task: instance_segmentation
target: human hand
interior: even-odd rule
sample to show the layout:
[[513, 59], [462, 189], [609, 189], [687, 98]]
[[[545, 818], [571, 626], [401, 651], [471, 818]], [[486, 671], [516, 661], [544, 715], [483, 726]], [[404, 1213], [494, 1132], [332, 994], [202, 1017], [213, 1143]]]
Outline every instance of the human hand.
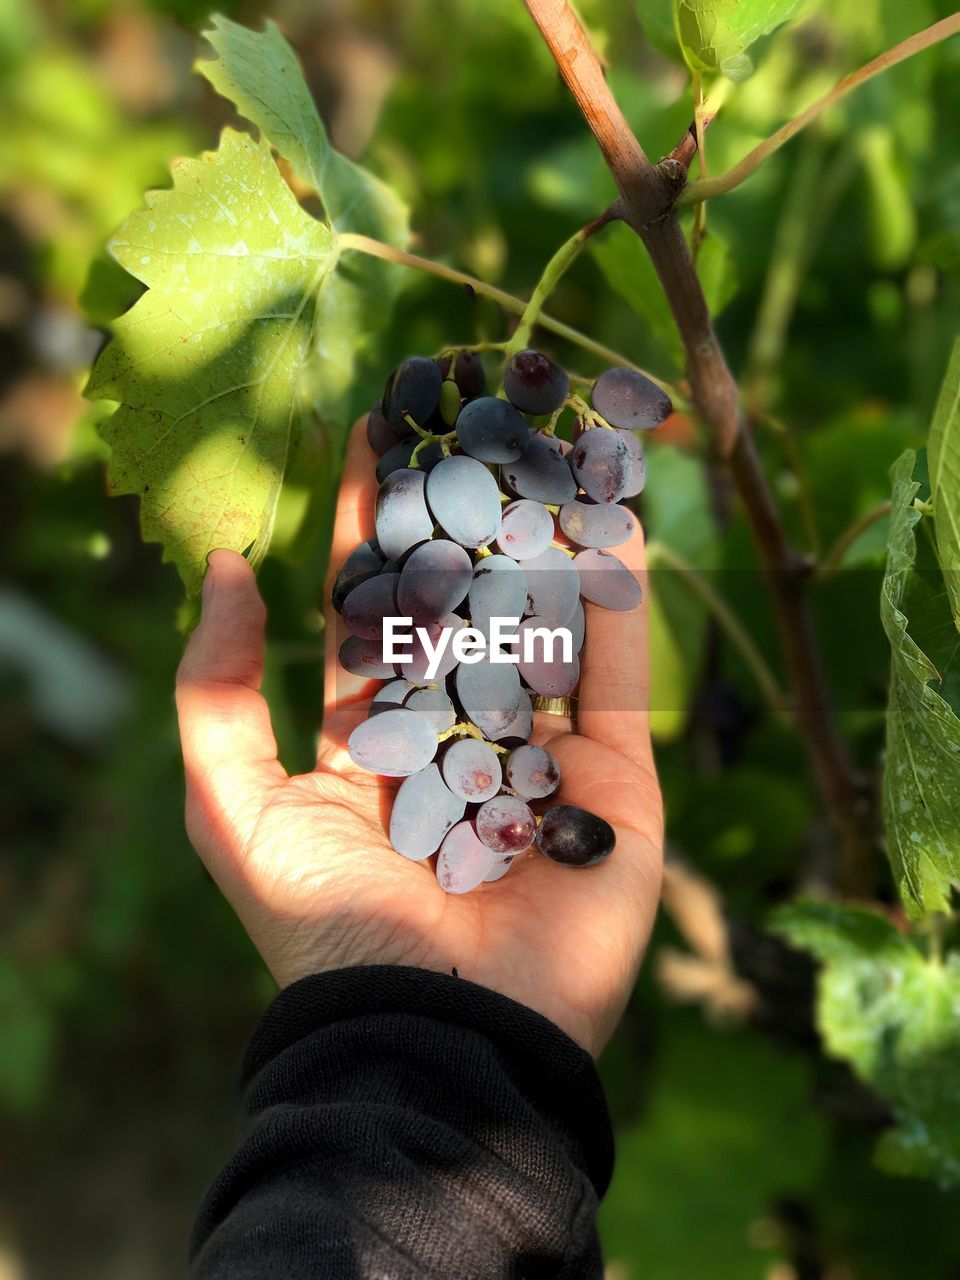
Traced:
[[[365, 964], [410, 965], [458, 975], [509, 996], [548, 1017], [591, 1053], [598, 1054], [614, 1029], [631, 991], [656, 912], [662, 865], [662, 807], [649, 736], [646, 605], [624, 615], [588, 604], [577, 733], [566, 718], [537, 712], [533, 741], [550, 749], [560, 764], [562, 779], [556, 801], [589, 809], [614, 825], [618, 845], [608, 861], [586, 870], [557, 866], [534, 849], [517, 857], [507, 877], [459, 897], [443, 892], [429, 864], [407, 861], [390, 848], [385, 829], [398, 779], [380, 778], [354, 765], [345, 748], [350, 732], [367, 715], [372, 685], [337, 668], [336, 616], [328, 603], [335, 570], [356, 545], [374, 534], [375, 461], [361, 420], [351, 435], [338, 505], [326, 588], [325, 715], [315, 771], [290, 778], [279, 762], [267, 704], [260, 693], [265, 613], [251, 568], [243, 557], [227, 550], [212, 553], [204, 586], [202, 619], [187, 647], [177, 678], [177, 700], [187, 783], [186, 822], [191, 840], [281, 986], [322, 970]], [[636, 573], [645, 569], [640, 529], [616, 554]]]

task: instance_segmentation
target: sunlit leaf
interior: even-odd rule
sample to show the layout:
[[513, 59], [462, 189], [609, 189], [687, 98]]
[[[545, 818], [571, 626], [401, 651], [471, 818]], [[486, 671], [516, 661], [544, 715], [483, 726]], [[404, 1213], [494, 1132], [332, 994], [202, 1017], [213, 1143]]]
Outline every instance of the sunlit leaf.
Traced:
[[677, 24], [681, 45], [688, 61], [693, 68], [701, 70], [718, 70], [735, 80], [746, 78], [753, 69], [747, 51], [755, 41], [791, 19], [805, 0], [675, 0], [677, 8]]
[[668, 303], [648, 253], [637, 235], [624, 224], [618, 221], [590, 240], [590, 248], [607, 282], [664, 343], [676, 366], [681, 368], [683, 361], [681, 340]]
[[[914, 528], [921, 515], [912, 504], [920, 483], [913, 479], [916, 454], [907, 449], [892, 468], [893, 487], [887, 564], [881, 595], [881, 619], [891, 647], [891, 667], [884, 780], [884, 807], [888, 851], [903, 901], [911, 914], [947, 909], [951, 887], [960, 877], [960, 718], [931, 683], [940, 679], [937, 669], [909, 632], [911, 621], [903, 611], [915, 570], [917, 548]], [[936, 607], [937, 595], [926, 596], [926, 607]], [[921, 607], [920, 598], [914, 595], [914, 607]], [[923, 617], [923, 627], [929, 627], [931, 619]]]
[[861, 909], [821, 903], [797, 903], [777, 911], [774, 927], [796, 946], [809, 950], [824, 965], [819, 977], [817, 1019], [828, 1052], [849, 1063], [858, 1075], [891, 1104], [896, 1124], [882, 1135], [877, 1151], [878, 1163], [889, 1172], [934, 1178], [943, 1188], [960, 1184], [960, 1021], [960, 956], [951, 953], [944, 962], [929, 958], [885, 918]]
[[932, 501], [934, 508], [937, 548], [947, 590], [951, 598], [954, 621], [960, 630], [960, 339], [955, 343], [932, 423], [928, 443], [928, 453]]
[[266, 551], [298, 411], [297, 376], [309, 345], [317, 295], [335, 263], [331, 230], [305, 214], [280, 176], [268, 146], [227, 130], [218, 151], [175, 166], [173, 190], [149, 193], [146, 209], [132, 215], [110, 246], [118, 261], [149, 290], [115, 325], [115, 337], [96, 364], [88, 389], [89, 396], [120, 401], [120, 407], [101, 430], [112, 450], [110, 478], [116, 492], [140, 494], [144, 538], [161, 542], [191, 591], [200, 586], [207, 554], [216, 547], [252, 548], [251, 558], [256, 564]]

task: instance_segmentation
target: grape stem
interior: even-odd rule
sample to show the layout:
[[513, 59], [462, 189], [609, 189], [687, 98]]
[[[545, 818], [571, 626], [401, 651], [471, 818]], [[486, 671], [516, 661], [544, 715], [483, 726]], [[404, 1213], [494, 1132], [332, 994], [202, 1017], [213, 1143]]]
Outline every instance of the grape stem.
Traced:
[[[687, 170], [697, 149], [688, 129], [671, 155], [654, 165], [627, 123], [580, 20], [567, 0], [525, 0], [526, 6], [596, 140], [620, 193], [615, 212], [642, 240], [655, 267], [685, 349], [694, 408], [712, 430], [719, 453], [726, 459], [747, 517], [772, 599], [791, 683], [794, 712], [828, 814], [840, 837], [838, 880], [843, 892], [856, 896], [871, 890], [876, 841], [868, 797], [837, 724], [826, 684], [807, 591], [812, 566], [788, 539], [782, 516], [741, 415], [738, 389], [714, 330], [704, 294], [677, 213], [679, 202], [689, 203], [728, 188], [726, 175], [691, 184], [686, 195]], [[877, 71], [960, 28], [960, 14], [939, 24], [877, 61]], [[754, 162], [753, 167], [813, 117], [809, 112]]]
[[[523, 316], [528, 304], [519, 298], [466, 273], [357, 233], [340, 233], [338, 242], [340, 251], [352, 250], [431, 274], [452, 283], [464, 286], [495, 302], [509, 313]], [[541, 312], [538, 318], [539, 325], [567, 341], [591, 353], [605, 364], [626, 367], [642, 373], [667, 393], [678, 407], [684, 407], [688, 400], [681, 390], [653, 374], [642, 369], [620, 353], [592, 339], [571, 326]]]

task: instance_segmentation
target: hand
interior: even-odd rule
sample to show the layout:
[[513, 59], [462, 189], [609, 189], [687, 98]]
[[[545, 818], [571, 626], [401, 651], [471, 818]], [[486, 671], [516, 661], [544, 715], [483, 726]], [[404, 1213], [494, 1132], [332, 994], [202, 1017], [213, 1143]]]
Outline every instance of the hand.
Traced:
[[[662, 805], [651, 752], [647, 706], [646, 605], [624, 615], [588, 605], [577, 734], [565, 718], [537, 712], [534, 739], [557, 756], [563, 774], [558, 800], [597, 812], [615, 827], [618, 846], [605, 864], [575, 870], [550, 863], [537, 850], [518, 856], [506, 877], [462, 897], [444, 894], [429, 863], [412, 863], [390, 849], [385, 830], [397, 780], [383, 779], [354, 766], [344, 746], [351, 731], [366, 715], [373, 686], [337, 668], [336, 615], [326, 608], [326, 710], [315, 771], [290, 778], [279, 763], [267, 705], [260, 692], [265, 614], [252, 570], [242, 556], [226, 550], [212, 553], [204, 586], [202, 619], [190, 641], [178, 672], [177, 699], [187, 783], [186, 820], [190, 838], [281, 986], [321, 970], [364, 964], [410, 965], [450, 973], [494, 989], [544, 1014], [595, 1055], [607, 1041], [628, 999], [651, 929], [659, 894], [662, 854]], [[361, 421], [351, 435], [336, 516], [326, 601], [337, 569], [352, 549], [374, 533], [375, 462]], [[616, 552], [636, 572], [644, 569], [642, 534]]]

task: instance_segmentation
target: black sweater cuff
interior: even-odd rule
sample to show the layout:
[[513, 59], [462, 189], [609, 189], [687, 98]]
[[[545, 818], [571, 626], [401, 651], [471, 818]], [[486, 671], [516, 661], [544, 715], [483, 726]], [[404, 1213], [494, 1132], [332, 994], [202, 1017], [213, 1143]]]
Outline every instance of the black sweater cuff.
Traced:
[[501, 1277], [594, 1278], [603, 1274], [593, 1217], [612, 1170], [612, 1133], [601, 1087], [591, 1057], [548, 1020], [506, 997], [459, 978], [412, 968], [369, 965], [307, 977], [279, 994], [253, 1035], [243, 1065], [247, 1127], [244, 1141], [207, 1193], [191, 1240], [191, 1275], [198, 1280], [386, 1277], [390, 1280], [486, 1280]]

